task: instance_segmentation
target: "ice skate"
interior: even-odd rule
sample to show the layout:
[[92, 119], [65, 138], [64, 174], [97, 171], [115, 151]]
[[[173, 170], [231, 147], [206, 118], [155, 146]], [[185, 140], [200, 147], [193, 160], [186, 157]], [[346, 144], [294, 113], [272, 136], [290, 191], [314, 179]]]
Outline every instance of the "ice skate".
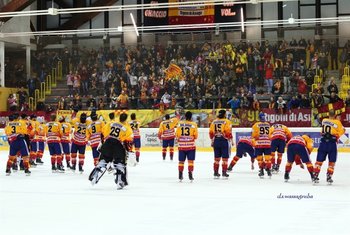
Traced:
[[26, 175], [26, 176], [30, 176], [31, 175], [31, 171], [29, 169], [25, 169], [24, 171]]
[[183, 178], [183, 172], [181, 171], [179, 171], [179, 182], [182, 182]]
[[327, 179], [326, 180], [329, 185], [331, 185], [333, 182], [332, 175], [328, 174], [327, 175]]
[[227, 170], [227, 172], [231, 172], [233, 168], [234, 167], [230, 165]]
[[70, 162], [66, 162], [67, 169], [71, 169], [71, 165]]
[[259, 171], [258, 177], [259, 176], [262, 180], [264, 177], [264, 170], [261, 168]]
[[290, 178], [289, 173], [290, 172], [285, 172], [284, 177], [285, 182], [288, 182]]
[[229, 175], [229, 173], [228, 175], [226, 171], [223, 171], [222, 174], [223, 179], [228, 179]]
[[52, 165], [52, 173], [56, 173], [57, 171], [57, 169], [55, 165]]
[[271, 170], [271, 169], [265, 169], [267, 173], [267, 174], [271, 180], [272, 175]]
[[57, 172], [62, 173], [66, 172], [65, 171], [65, 170], [62, 164], [61, 164], [57, 166]]
[[43, 165], [44, 163], [41, 158], [36, 158], [36, 164], [39, 165]]
[[316, 184], [320, 183], [319, 182], [318, 173], [314, 173], [313, 183]]
[[6, 170], [6, 176], [9, 176], [11, 174], [11, 170], [12, 169], [8, 168]]
[[79, 165], [79, 172], [82, 174], [84, 172], [83, 167], [82, 165]]
[[193, 174], [192, 172], [188, 172], [190, 182], [191, 181], [192, 183], [193, 179], [194, 181]]
[[30, 160], [29, 163], [31, 168], [36, 168], [37, 164], [33, 161], [35, 160]]
[[219, 179], [221, 175], [217, 172], [214, 172], [214, 179]]
[[74, 172], [76, 171], [76, 166], [77, 165], [73, 164], [70, 169]]
[[256, 169], [254, 167], [254, 163], [252, 163], [251, 166], [251, 170], [252, 170]]
[[19, 171], [18, 170], [18, 164], [16, 163], [15, 162], [12, 166], [12, 170], [15, 172]]

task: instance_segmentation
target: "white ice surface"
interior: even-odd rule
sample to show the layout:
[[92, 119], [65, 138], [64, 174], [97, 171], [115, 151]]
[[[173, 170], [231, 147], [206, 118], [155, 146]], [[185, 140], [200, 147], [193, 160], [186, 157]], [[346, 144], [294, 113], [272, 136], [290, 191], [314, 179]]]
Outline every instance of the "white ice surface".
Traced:
[[[63, 174], [51, 173], [49, 156], [45, 153], [43, 166], [32, 169], [32, 175], [28, 177], [22, 172], [14, 173], [10, 176], [5, 176], [5, 163], [7, 159], [7, 151], [1, 151], [0, 165], [2, 169], [0, 173], [0, 235], [50, 235], [63, 234], [98, 235], [109, 234], [132, 235], [212, 235], [233, 234], [242, 235], [285, 234], [350, 235], [350, 157], [348, 153], [339, 154], [334, 176], [334, 183], [331, 187], [325, 183], [325, 163], [322, 170], [319, 185], [313, 186], [306, 170], [293, 166], [290, 183], [283, 182], [283, 171], [269, 179], [258, 179], [257, 170], [251, 171], [249, 158], [243, 158], [235, 167], [228, 180], [214, 180], [212, 176], [212, 153], [197, 153], [194, 173], [195, 181], [191, 184], [187, 179], [187, 169], [185, 173], [185, 180], [180, 184], [177, 179], [177, 161], [161, 160], [161, 153], [151, 152], [142, 152], [139, 166], [129, 169], [129, 186], [123, 190], [116, 190], [112, 175], [105, 174], [98, 185], [92, 186], [87, 178], [93, 166], [91, 152], [87, 152], [84, 174], [69, 172]], [[280, 192], [284, 195], [312, 195], [314, 199], [277, 199]], [[314, 162], [316, 153], [312, 153], [312, 158]], [[280, 168], [284, 169], [285, 158]]]

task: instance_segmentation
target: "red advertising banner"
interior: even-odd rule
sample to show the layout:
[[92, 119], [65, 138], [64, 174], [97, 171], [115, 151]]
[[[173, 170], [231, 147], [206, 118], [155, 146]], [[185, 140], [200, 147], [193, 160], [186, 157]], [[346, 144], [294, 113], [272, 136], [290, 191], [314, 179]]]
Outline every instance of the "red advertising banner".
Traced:
[[344, 127], [350, 127], [350, 108], [346, 108], [345, 112], [342, 114], [342, 118], [341, 120]]
[[[9, 120], [9, 118], [8, 120], [9, 115], [13, 114], [15, 112], [4, 111], [0, 111], [0, 128], [4, 128]], [[24, 111], [26, 112], [17, 112], [21, 114], [23, 113], [27, 114], [29, 116], [33, 114], [34, 114], [38, 117], [44, 117], [47, 122], [48, 120], [49, 122], [51, 113], [43, 112], [42, 111], [40, 112]]]
[[[310, 109], [296, 109], [289, 111], [291, 112], [287, 111], [282, 114], [278, 114], [275, 110], [267, 109], [261, 109], [266, 115], [266, 120], [272, 124], [278, 123], [283, 124], [289, 127], [311, 127], [312, 117]], [[259, 111], [245, 110], [241, 109], [239, 113], [240, 119], [233, 118], [233, 126], [238, 127], [251, 127], [254, 123], [258, 121]]]

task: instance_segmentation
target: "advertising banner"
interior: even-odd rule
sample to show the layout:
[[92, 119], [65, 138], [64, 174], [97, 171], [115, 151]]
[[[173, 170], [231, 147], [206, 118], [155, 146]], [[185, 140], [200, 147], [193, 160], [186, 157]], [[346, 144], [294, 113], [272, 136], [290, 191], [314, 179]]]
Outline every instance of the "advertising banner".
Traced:
[[[239, 5], [232, 3], [225, 3], [227, 4], [217, 5], [215, 7], [215, 23], [235, 22], [240, 22], [241, 20], [241, 9], [245, 5]], [[244, 12], [244, 8], [243, 8], [243, 12]]]
[[[168, 25], [168, 8], [162, 8], [156, 9], [158, 8], [154, 8], [152, 9], [148, 9], [144, 10], [143, 14], [144, 18], [144, 26], [166, 25]], [[168, 0], [160, 0], [156, 1], [150, 0], [145, 0], [144, 2], [145, 4], [149, 4], [157, 6], [160, 3], [168, 3]]]

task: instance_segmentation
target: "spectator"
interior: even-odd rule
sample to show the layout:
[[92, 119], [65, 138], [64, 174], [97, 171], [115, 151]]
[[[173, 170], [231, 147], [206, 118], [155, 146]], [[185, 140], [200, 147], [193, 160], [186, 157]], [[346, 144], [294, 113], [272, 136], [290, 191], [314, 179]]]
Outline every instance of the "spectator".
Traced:
[[273, 96], [271, 96], [269, 102], [268, 107], [270, 110], [274, 110], [276, 105], [276, 104], [275, 100]]
[[333, 69], [338, 70], [338, 47], [335, 41], [333, 39], [330, 44], [330, 49], [331, 65], [331, 69], [333, 70], [335, 70]]
[[10, 94], [7, 100], [9, 111], [16, 111], [17, 109], [17, 100], [15, 94]]
[[21, 87], [17, 93], [18, 94], [19, 104], [20, 107], [25, 103], [28, 97], [28, 93], [24, 90], [24, 87]]
[[239, 118], [239, 116], [237, 112], [241, 105], [239, 104], [241, 103], [239, 99], [237, 99], [234, 95], [233, 98], [226, 103], [229, 104], [231, 108], [233, 115], [237, 116], [235, 117], [238, 118]]
[[335, 92], [333, 92], [329, 95], [325, 95], [323, 96], [329, 99], [329, 103], [335, 103], [339, 101], [343, 101], [342, 100]]
[[166, 90], [164, 94], [161, 98], [162, 103], [163, 102], [165, 109], [169, 108], [171, 102], [171, 98], [170, 93], [169, 95], [167, 91]]
[[74, 80], [74, 76], [72, 71], [70, 71], [69, 74], [67, 74], [66, 78], [67, 86], [69, 90], [69, 97], [72, 98], [73, 98], [73, 88]]
[[58, 105], [57, 109], [60, 110], [66, 110], [67, 108], [67, 100], [62, 96], [61, 95], [59, 102], [58, 100]]
[[299, 77], [298, 82], [298, 93], [301, 94], [307, 94], [308, 90], [307, 84], [305, 78], [301, 77]]
[[291, 92], [291, 84], [290, 82], [292, 74], [291, 73], [291, 68], [288, 62], [284, 65], [283, 70], [283, 80], [284, 90], [284, 94], [286, 94], [290, 92]]
[[288, 106], [288, 110], [295, 109], [300, 107], [300, 102], [299, 98], [298, 100], [296, 96], [292, 96], [292, 99], [289, 101]]
[[128, 109], [128, 101], [129, 99], [124, 90], [122, 90], [121, 94], [118, 96], [117, 100], [120, 108], [123, 109]]
[[331, 94], [333, 92], [337, 94], [338, 94], [338, 89], [336, 83], [335, 85], [335, 81], [334, 77], [331, 77], [329, 84], [327, 88], [328, 93]]
[[81, 78], [77, 70], [74, 76], [73, 86], [74, 90], [75, 96], [78, 95], [80, 95], [80, 88], [81, 84], [80, 82]]
[[272, 89], [272, 93], [275, 95], [279, 95], [282, 94], [282, 83], [280, 79], [278, 78], [274, 84]]
[[286, 103], [281, 96], [279, 96], [276, 103], [277, 105], [277, 109], [279, 114], [283, 114], [285, 111], [286, 107]]
[[273, 74], [274, 68], [273, 63], [269, 60], [268, 59], [265, 63], [264, 69], [265, 71], [265, 77], [267, 86], [267, 90], [268, 94], [271, 94], [272, 90], [273, 82]]
[[260, 104], [259, 100], [255, 97], [254, 98], [252, 106], [252, 109], [256, 111], [260, 111]]
[[350, 107], [350, 90], [348, 90], [347, 95], [345, 101], [345, 103], [346, 107]]
[[300, 108], [309, 108], [311, 107], [310, 102], [310, 101], [305, 94], [303, 94], [301, 95], [300, 104]]

